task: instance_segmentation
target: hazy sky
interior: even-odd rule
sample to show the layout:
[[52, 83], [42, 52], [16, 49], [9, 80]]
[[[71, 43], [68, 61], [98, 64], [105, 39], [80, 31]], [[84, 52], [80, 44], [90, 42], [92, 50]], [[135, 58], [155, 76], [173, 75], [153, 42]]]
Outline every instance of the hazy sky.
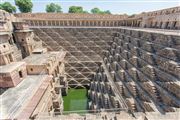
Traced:
[[[50, 3], [52, 2], [60, 4], [62, 8], [63, 12], [68, 12], [68, 8], [73, 5], [76, 6], [81, 6], [85, 9], [84, 10], [90, 11], [92, 8], [97, 7], [103, 10], [110, 10], [112, 13], [117, 14], [124, 14], [122, 13], [133, 14], [140, 13], [144, 11], [150, 11], [162, 9], [171, 7], [180, 6], [180, 0], [32, 0], [34, 5], [33, 8], [33, 12], [45, 12], [45, 6]], [[7, 1], [12, 3], [13, 4], [14, 4], [14, 0], [0, 0], [0, 2], [2, 2]]]

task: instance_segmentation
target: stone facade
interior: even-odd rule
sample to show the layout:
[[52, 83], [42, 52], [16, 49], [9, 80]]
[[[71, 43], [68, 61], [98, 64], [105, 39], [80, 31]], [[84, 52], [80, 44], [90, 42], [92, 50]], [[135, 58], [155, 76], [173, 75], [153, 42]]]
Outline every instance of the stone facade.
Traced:
[[64, 27], [70, 27], [74, 26], [79, 27], [110, 27], [129, 26], [133, 27], [150, 28], [169, 29], [180, 29], [180, 21], [179, 17], [180, 13], [180, 7], [172, 7], [174, 8], [170, 8], [156, 11], [148, 12], [130, 16], [124, 15], [108, 15], [88, 14], [71, 14], [43, 13], [39, 13], [29, 14], [31, 13], [16, 14], [14, 15], [25, 20], [31, 26], [37, 26], [41, 27], [45, 26]]
[[1, 79], [0, 80], [0, 86], [1, 88], [14, 87], [18, 85], [27, 75], [26, 68], [26, 63], [22, 62], [13, 62], [15, 63], [11, 63], [4, 66], [0, 66], [1, 71], [0, 74]]
[[[123, 103], [121, 99], [117, 99], [117, 103], [116, 104], [112, 98], [120, 96], [125, 100], [125, 104], [127, 105], [129, 110], [134, 113], [139, 112], [158, 112], [162, 114], [169, 112], [178, 112], [180, 107], [179, 98], [179, 91], [178, 93], [179, 86], [178, 84], [180, 71], [179, 66], [179, 53], [178, 48], [179, 44], [179, 40], [178, 36], [173, 36], [154, 33], [143, 32], [132, 30], [123, 29], [119, 29], [119, 32], [115, 33], [114, 36], [113, 41], [107, 50], [104, 54], [104, 61], [92, 79], [91, 85], [89, 93], [91, 100], [90, 109], [103, 109], [122, 108], [126, 105], [119, 105]], [[102, 98], [106, 96], [106, 99]], [[172, 88], [172, 84], [174, 85]]]
[[[149, 118], [153, 115], [160, 118], [162, 114], [177, 114], [179, 109], [178, 94], [179, 84], [178, 86], [179, 74], [179, 50], [178, 52], [179, 44], [179, 35], [175, 31], [169, 32], [168, 30], [162, 32], [154, 29], [153, 31], [144, 29], [123, 28], [50, 28], [33, 28], [36, 34], [35, 35], [36, 40], [43, 40], [43, 44], [51, 50], [63, 50], [67, 51], [65, 67], [67, 74], [67, 79], [70, 86], [73, 87], [73, 85], [78, 86], [80, 83], [82, 87], [87, 85], [89, 89], [88, 95], [90, 99], [89, 106], [90, 112], [96, 113], [104, 111], [109, 113], [113, 112], [126, 111], [134, 115], [147, 116], [143, 119]], [[90, 75], [86, 82], [91, 85], [85, 84], [85, 80], [80, 80], [81, 75]], [[92, 69], [91, 73], [85, 71], [85, 68]], [[104, 62], [102, 64], [102, 57]], [[144, 115], [144, 113], [149, 115]]]
[[[61, 114], [63, 110], [63, 105], [62, 94], [67, 95], [67, 85], [65, 73], [64, 68], [64, 58], [66, 53], [62, 51], [49, 52], [44, 48], [42, 46], [42, 41], [34, 41], [34, 37], [33, 32], [26, 23], [19, 19], [16, 19], [13, 15], [8, 13], [4, 11], [0, 11], [0, 32], [1, 30], [0, 37], [0, 86], [1, 92], [0, 97], [2, 98], [0, 104], [1, 108], [0, 113], [0, 119], [33, 119], [41, 112], [47, 112], [50, 114], [54, 114], [56, 113]], [[38, 59], [35, 58], [38, 56]]]
[[[113, 120], [130, 119], [130, 120], [137, 119], [149, 120], [154, 119], [174, 119], [178, 115], [180, 106], [179, 97], [179, 87], [180, 71], [179, 67], [180, 55], [179, 49], [180, 43], [179, 35], [178, 31], [174, 29], [179, 29], [179, 7], [172, 8], [140, 14], [133, 16], [107, 15], [77, 14], [47, 14], [43, 13], [33, 14], [29, 13], [21, 14], [16, 14], [17, 17], [23, 18], [26, 22], [16, 18], [13, 15], [3, 11], [0, 11], [0, 67], [0, 83], [2, 83], [0, 87], [3, 91], [0, 96], [2, 97], [0, 116], [3, 119], [73, 119], [109, 119]], [[75, 114], [63, 115], [63, 104], [62, 95], [67, 95], [67, 87], [80, 88], [88, 88], [88, 96], [90, 100], [88, 106], [89, 110], [85, 111], [85, 115]], [[146, 29], [142, 27], [151, 28], [173, 29], [174, 30], [168, 30]], [[28, 25], [34, 29], [29, 29]], [[119, 27], [121, 26], [130, 26], [128, 27]]]
[[179, 17], [180, 13], [180, 7], [174, 7], [172, 8], [171, 8], [155, 11], [144, 13], [146, 12], [144, 12], [140, 14], [135, 15], [134, 17], [132, 16], [131, 15], [128, 19], [121, 21], [123, 22], [123, 26], [139, 27], [150, 28], [168, 29], [180, 29], [180, 21]]

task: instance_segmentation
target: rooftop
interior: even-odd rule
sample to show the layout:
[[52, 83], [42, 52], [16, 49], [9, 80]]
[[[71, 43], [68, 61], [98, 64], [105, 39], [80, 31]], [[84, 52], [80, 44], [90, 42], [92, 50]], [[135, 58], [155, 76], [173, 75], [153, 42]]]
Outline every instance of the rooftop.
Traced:
[[25, 19], [49, 19], [51, 20], [54, 19], [52, 20], [59, 19], [57, 20], [62, 19], [94, 19], [92, 20], [97, 19], [120, 19], [127, 18], [127, 15], [119, 15], [103, 14], [96, 14], [80, 13], [18, 13], [20, 14], [15, 14], [16, 17], [21, 17]]
[[28, 103], [37, 91], [40, 85], [47, 79], [48, 75], [30, 75], [32, 76], [27, 76], [24, 80], [15, 87], [11, 88], [10, 88], [3, 93], [0, 97], [0, 107], [1, 105], [0, 114], [0, 119], [8, 118], [12, 118], [18, 114], [19, 113], [20, 113], [24, 106], [21, 105], [24, 104], [24, 105]]
[[25, 62], [29, 65], [44, 65], [45, 64], [50, 60], [56, 57], [59, 57], [57, 58], [60, 62], [63, 58], [64, 60], [65, 52], [61, 52], [57, 51], [55, 52], [50, 52], [42, 54], [33, 54], [27, 57], [23, 60]]
[[17, 68], [25, 64], [25, 62], [13, 62], [11, 63], [6, 65], [0, 66], [0, 73], [8, 73], [13, 71], [17, 69], [19, 69]]

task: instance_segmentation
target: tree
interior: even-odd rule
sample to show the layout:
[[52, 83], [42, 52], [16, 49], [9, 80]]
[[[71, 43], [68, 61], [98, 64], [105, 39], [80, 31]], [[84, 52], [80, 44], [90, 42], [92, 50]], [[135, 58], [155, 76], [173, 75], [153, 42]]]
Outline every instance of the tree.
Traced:
[[110, 14], [112, 13], [108, 10], [104, 11], [104, 14]]
[[96, 14], [100, 14], [101, 12], [102, 11], [98, 8], [93, 8], [92, 10], [91, 8], [91, 13]]
[[60, 10], [62, 10], [61, 6], [57, 4], [51, 3], [47, 5], [46, 6], [46, 12], [63, 12]]
[[33, 2], [32, 4], [31, 0], [15, 0], [15, 4], [17, 5], [19, 10], [23, 13], [32, 12]]
[[96, 7], [96, 8], [91, 9], [91, 13], [96, 14], [111, 14], [111, 12], [109, 10], [103, 11]]
[[0, 4], [0, 9], [4, 10], [10, 13], [15, 13], [16, 11], [16, 7], [12, 5], [8, 2], [4, 2], [3, 4]]
[[84, 13], [89, 13], [89, 12], [85, 10], [85, 11], [82, 12]]
[[69, 13], [84, 13], [83, 8], [80, 6], [73, 6], [69, 7]]
[[133, 14], [127, 17], [131, 18], [135, 17], [135, 15], [137, 14]]

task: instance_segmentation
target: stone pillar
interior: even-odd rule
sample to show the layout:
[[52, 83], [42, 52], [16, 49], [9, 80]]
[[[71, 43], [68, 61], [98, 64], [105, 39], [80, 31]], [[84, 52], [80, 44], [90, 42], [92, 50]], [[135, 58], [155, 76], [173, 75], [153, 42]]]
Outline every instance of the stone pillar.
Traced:
[[14, 56], [11, 54], [9, 55], [12, 62], [16, 61], [15, 60]]
[[78, 21], [80, 22], [80, 26], [82, 26], [82, 20]]
[[134, 25], [134, 21], [131, 22], [131, 27], [135, 26]]
[[173, 22], [172, 20], [169, 24], [171, 30], [172, 28], [173, 30]]
[[65, 26], [65, 24], [63, 20], [61, 20], [60, 23], [61, 26]]
[[4, 56], [3, 57], [5, 65], [6, 64], [10, 63], [9, 62], [9, 61], [6, 55]]

